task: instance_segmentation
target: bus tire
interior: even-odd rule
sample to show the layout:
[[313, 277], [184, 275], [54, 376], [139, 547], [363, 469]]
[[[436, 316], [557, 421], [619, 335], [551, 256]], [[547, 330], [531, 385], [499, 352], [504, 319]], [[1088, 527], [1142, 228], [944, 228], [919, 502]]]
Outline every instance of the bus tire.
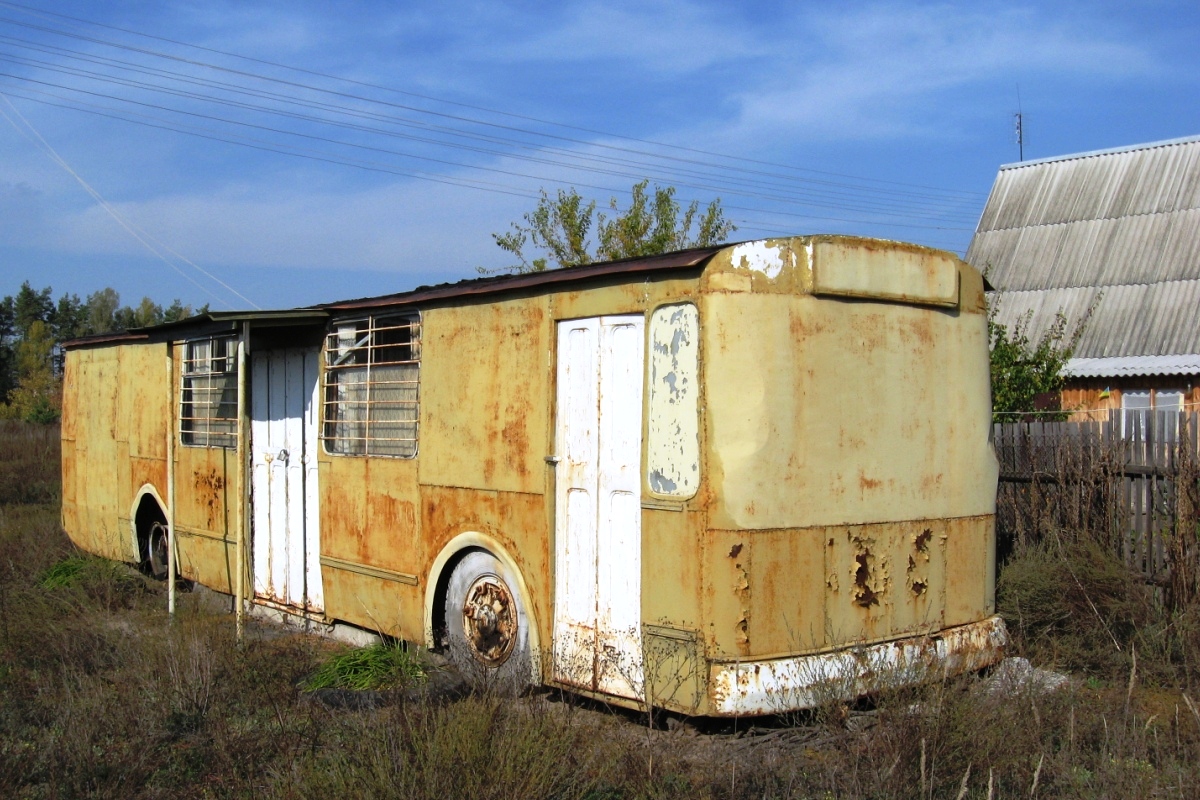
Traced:
[[457, 562], [448, 582], [445, 597], [445, 615], [449, 658], [468, 681], [477, 682], [487, 688], [518, 692], [531, 685], [529, 619], [516, 575], [489, 551], [472, 550]]
[[152, 577], [158, 580], [166, 580], [168, 571], [168, 551], [169, 539], [166, 525], [156, 520], [150, 526], [146, 542], [147, 548], [145, 563]]

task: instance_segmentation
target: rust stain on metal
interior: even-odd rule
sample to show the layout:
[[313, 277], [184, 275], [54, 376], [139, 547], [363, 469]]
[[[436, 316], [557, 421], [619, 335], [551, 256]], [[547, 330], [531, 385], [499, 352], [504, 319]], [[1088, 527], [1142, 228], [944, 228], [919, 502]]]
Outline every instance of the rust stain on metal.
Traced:
[[516, 641], [518, 619], [514, 609], [514, 600], [505, 583], [488, 575], [480, 578], [468, 589], [463, 609], [463, 626], [472, 656], [486, 665], [493, 666], [504, 663], [511, 653]]
[[858, 605], [865, 608], [878, 604], [878, 595], [872, 585], [873, 581], [872, 570], [874, 557], [869, 549], [864, 549], [855, 556], [856, 569], [854, 575], [854, 602]]
[[217, 472], [214, 467], [205, 472], [196, 472], [193, 477], [193, 487], [196, 492], [196, 499], [204, 510], [205, 508], [208, 530], [216, 530], [217, 518], [223, 514], [224, 506], [224, 490], [226, 486], [225, 477]]
[[929, 543], [932, 537], [932, 530], [929, 528], [924, 528], [921, 532], [914, 537], [914, 546], [919, 553], [928, 554], [928, 549]]
[[736, 558], [741, 552], [743, 548], [743, 543], [737, 543], [732, 546], [728, 555], [729, 558]]

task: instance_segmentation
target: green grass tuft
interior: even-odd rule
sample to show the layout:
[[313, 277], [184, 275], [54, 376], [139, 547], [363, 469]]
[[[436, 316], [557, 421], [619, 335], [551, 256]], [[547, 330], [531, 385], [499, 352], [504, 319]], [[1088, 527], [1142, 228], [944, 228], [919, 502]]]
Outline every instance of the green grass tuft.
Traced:
[[43, 572], [39, 578], [38, 583], [42, 588], [50, 590], [74, 586], [78, 584], [89, 566], [89, 559], [82, 556], [71, 556], [58, 562]]
[[379, 690], [396, 688], [425, 679], [425, 672], [403, 645], [396, 643], [380, 643], [369, 647], [349, 650], [331, 657], [305, 683], [303, 687], [306, 692], [329, 688], [360, 690]]

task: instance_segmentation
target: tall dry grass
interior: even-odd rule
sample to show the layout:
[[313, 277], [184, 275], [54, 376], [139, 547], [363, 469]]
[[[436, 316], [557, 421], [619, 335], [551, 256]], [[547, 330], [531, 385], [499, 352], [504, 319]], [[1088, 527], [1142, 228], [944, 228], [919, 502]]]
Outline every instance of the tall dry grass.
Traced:
[[[1174, 624], [1128, 571], [1102, 549], [1038, 546], [1015, 552], [1001, 578], [1003, 610], [1011, 619], [1018, 652], [1077, 673], [1067, 688], [1045, 694], [1028, 685], [997, 693], [986, 677], [971, 676], [782, 719], [748, 719], [690, 723], [661, 715], [652, 729], [645, 718], [543, 691], [515, 699], [485, 692], [459, 697], [391, 688], [368, 706], [329, 707], [299, 690], [331, 652], [328, 642], [252, 624], [246, 644], [237, 646], [231, 617], [208, 609], [197, 594], [182, 594], [177, 618], [168, 620], [163, 587], [131, 569], [76, 552], [58, 528], [55, 503], [0, 503], [0, 798], [219, 798], [307, 797], [424, 798], [780, 798], [1200, 797], [1200, 711], [1190, 706], [1195, 645], [1165, 629]], [[10, 446], [8, 428], [0, 442], [2, 469], [22, 459], [21, 475], [57, 474], [56, 464], [30, 464], [27, 445]], [[17, 441], [50, 442], [44, 431], [17, 431]]]

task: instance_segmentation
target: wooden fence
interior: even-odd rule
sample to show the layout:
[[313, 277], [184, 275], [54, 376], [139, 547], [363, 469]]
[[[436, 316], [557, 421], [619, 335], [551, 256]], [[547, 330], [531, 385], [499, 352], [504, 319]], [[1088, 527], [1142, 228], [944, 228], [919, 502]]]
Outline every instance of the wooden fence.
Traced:
[[1048, 535], [1089, 538], [1104, 543], [1150, 580], [1192, 597], [1196, 588], [1197, 533], [1200, 520], [1199, 415], [1148, 411], [1123, 416], [1118, 410], [1102, 421], [996, 423], [993, 440], [1000, 463], [997, 520], [1000, 548], [1004, 552], [1042, 539]]

